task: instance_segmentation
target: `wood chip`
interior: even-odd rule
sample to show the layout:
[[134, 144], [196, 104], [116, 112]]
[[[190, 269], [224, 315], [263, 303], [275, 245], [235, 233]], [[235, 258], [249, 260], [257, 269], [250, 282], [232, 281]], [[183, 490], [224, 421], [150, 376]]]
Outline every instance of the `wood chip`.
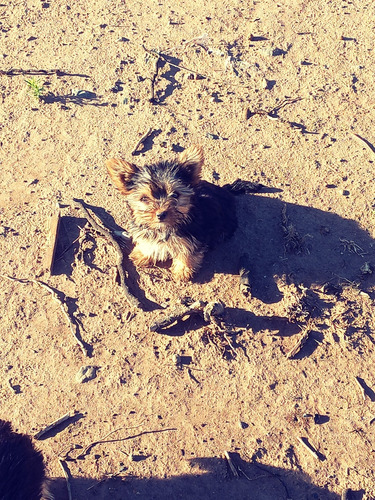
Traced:
[[48, 233], [47, 242], [44, 261], [45, 263], [45, 267], [50, 274], [53, 275], [53, 269], [59, 230], [61, 215], [59, 207], [58, 207], [56, 212], [50, 217], [48, 225]]
[[232, 473], [233, 473], [234, 477], [239, 478], [239, 474], [228, 452], [226, 451], [224, 451], [224, 455], [227, 460], [227, 461]]
[[297, 439], [312, 456], [317, 459], [320, 460], [321, 458], [318, 453], [316, 449], [308, 442], [307, 438], [298, 437]]
[[186, 317], [196, 313], [201, 313], [203, 316], [203, 310], [206, 304], [205, 302], [199, 300], [195, 302], [190, 306], [180, 306], [175, 309], [170, 315], [154, 323], [150, 327], [150, 331], [154, 332], [158, 332], [163, 329], [171, 325], [177, 321]]
[[299, 353], [307, 341], [311, 332], [311, 328], [307, 327], [304, 332], [303, 331], [299, 339], [293, 347], [286, 355], [287, 359], [291, 359]]
[[72, 492], [71, 485], [70, 481], [71, 475], [70, 471], [65, 461], [59, 458], [59, 463], [64, 475], [66, 482], [68, 495], [68, 499], [71, 500], [72, 500]]
[[39, 439], [44, 435], [56, 427], [70, 418], [74, 417], [75, 413], [74, 411], [70, 411], [60, 418], [45, 427], [44, 428], [34, 435], [35, 439]]

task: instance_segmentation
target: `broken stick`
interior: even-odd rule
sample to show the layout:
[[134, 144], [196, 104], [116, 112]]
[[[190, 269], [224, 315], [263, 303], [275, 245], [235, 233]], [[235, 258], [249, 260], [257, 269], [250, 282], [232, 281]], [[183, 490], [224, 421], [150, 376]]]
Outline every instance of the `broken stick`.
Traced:
[[156, 322], [150, 326], [150, 331], [157, 332], [173, 324], [178, 320], [183, 318], [186, 316], [191, 316], [192, 314], [199, 313], [203, 315], [203, 310], [206, 304], [205, 302], [198, 300], [191, 305], [186, 307], [187, 306], [181, 306], [177, 307], [171, 315], [161, 320]]
[[88, 221], [92, 228], [100, 234], [112, 244], [116, 251], [118, 256], [117, 263], [117, 267], [120, 278], [121, 287], [122, 287], [129, 304], [138, 308], [141, 306], [139, 301], [129, 290], [125, 280], [125, 273], [123, 267], [123, 262], [124, 256], [120, 246], [116, 239], [112, 235], [111, 231], [103, 227], [96, 222], [90, 214], [86, 208], [83, 200], [78, 199], [74, 198], [73, 201], [75, 202], [77, 207], [81, 209], [84, 213]]
[[361, 391], [362, 397], [365, 402], [366, 399], [366, 393], [365, 389], [362, 384], [360, 379], [356, 375], [355, 380], [356, 382]]
[[74, 411], [71, 411], [66, 414], [60, 418], [45, 427], [37, 433], [34, 436], [35, 439], [39, 439], [48, 432], [56, 427], [70, 418], [74, 417], [75, 413]]
[[148, 137], [152, 134], [153, 130], [152, 128], [149, 128], [146, 133], [142, 136], [133, 150], [131, 154], [134, 156], [136, 155], [140, 146], [145, 142]]
[[320, 457], [316, 449], [308, 442], [306, 438], [298, 437], [298, 440], [313, 457], [319, 460], [320, 460]]
[[239, 474], [228, 452], [226, 451], [224, 451], [224, 455], [227, 460], [229, 466], [234, 476], [234, 477], [239, 478]]
[[67, 489], [68, 493], [68, 499], [71, 500], [72, 500], [72, 493], [70, 480], [71, 474], [69, 469], [65, 461], [59, 458], [59, 463], [63, 472], [64, 476], [66, 480]]
[[311, 328], [307, 327], [306, 327], [305, 331], [302, 333], [300, 338], [293, 347], [286, 355], [287, 359], [291, 359], [299, 353], [307, 341], [311, 332]]

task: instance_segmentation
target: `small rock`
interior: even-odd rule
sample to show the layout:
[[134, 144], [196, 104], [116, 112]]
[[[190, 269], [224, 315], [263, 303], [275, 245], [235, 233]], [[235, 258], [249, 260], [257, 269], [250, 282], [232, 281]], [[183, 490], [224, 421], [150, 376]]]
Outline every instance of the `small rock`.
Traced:
[[93, 92], [88, 91], [84, 90], [78, 90], [74, 92], [73, 95], [82, 99], [94, 99], [96, 98], [96, 94]]
[[215, 317], [222, 316], [224, 312], [224, 306], [222, 302], [220, 301], [217, 302], [213, 301], [214, 302], [209, 302], [205, 307], [203, 312], [205, 321], [208, 322], [211, 320], [211, 317]]
[[274, 48], [273, 48], [272, 52], [272, 56], [276, 56], [285, 55], [286, 53], [286, 51], [280, 48], [276, 47]]
[[249, 427], [249, 424], [245, 423], [247, 422], [239, 421], [239, 424], [241, 429], [245, 429]]
[[77, 383], [84, 383], [95, 378], [96, 378], [96, 373], [97, 367], [91, 366], [82, 366], [76, 375], [75, 379]]
[[351, 193], [347, 190], [342, 190], [342, 194], [345, 196], [349, 196], [350, 194]]

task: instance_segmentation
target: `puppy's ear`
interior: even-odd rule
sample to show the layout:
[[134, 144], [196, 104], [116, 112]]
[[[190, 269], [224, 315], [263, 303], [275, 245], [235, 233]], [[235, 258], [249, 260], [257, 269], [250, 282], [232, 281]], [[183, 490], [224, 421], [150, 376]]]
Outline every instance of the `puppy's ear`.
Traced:
[[133, 164], [121, 159], [117, 158], [113, 158], [106, 161], [106, 166], [109, 174], [113, 182], [119, 191], [123, 194], [127, 195], [131, 190], [133, 186], [132, 179], [135, 173], [139, 171], [137, 167]]
[[179, 162], [182, 168], [186, 170], [191, 178], [191, 181], [193, 185], [198, 183], [200, 180], [201, 170], [204, 160], [203, 149], [201, 146], [193, 145], [186, 149], [179, 157]]

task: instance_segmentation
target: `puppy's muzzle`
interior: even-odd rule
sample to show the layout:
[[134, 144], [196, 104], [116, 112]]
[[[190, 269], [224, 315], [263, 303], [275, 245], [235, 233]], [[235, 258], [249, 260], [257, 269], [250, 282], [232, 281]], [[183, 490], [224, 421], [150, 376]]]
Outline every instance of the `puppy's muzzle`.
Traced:
[[159, 221], [161, 222], [165, 220], [167, 216], [168, 211], [163, 211], [156, 214], [156, 215]]

